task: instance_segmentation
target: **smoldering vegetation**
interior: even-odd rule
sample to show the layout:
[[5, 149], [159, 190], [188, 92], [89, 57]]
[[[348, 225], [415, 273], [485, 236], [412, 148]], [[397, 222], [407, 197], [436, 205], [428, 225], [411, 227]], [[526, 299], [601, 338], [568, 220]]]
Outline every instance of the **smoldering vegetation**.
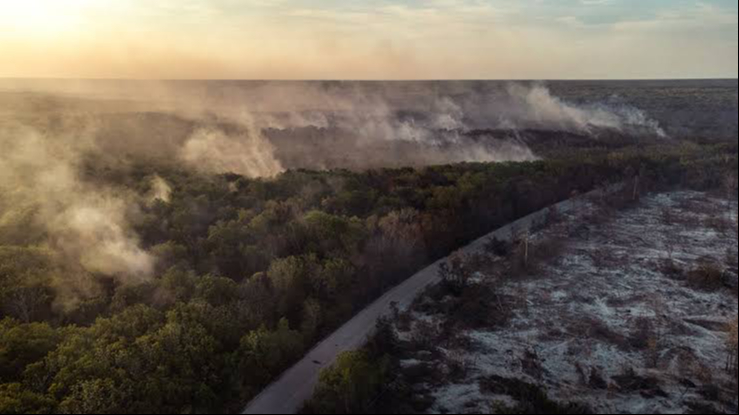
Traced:
[[146, 156], [177, 160], [208, 172], [232, 172], [253, 177], [272, 176], [287, 169], [303, 168], [314, 169], [348, 168], [356, 170], [400, 166], [417, 166], [462, 162], [529, 161], [537, 158], [537, 148], [544, 148], [551, 138], [585, 142], [595, 145], [650, 139], [664, 139], [667, 135], [659, 123], [634, 105], [601, 101], [574, 103], [558, 98], [543, 84], [501, 84], [494, 87], [460, 83], [438, 84], [346, 83], [156, 83], [146, 84], [116, 83], [47, 85], [47, 92], [19, 92], [4, 95], [19, 111], [25, 117], [40, 111], [55, 114], [94, 113], [99, 129], [96, 138], [102, 154]]
[[53, 285], [59, 293], [59, 305], [66, 307], [79, 296], [89, 296], [95, 294], [94, 274], [101, 274], [119, 278], [120, 282], [140, 283], [151, 277], [155, 258], [139, 247], [137, 237], [128, 226], [127, 217], [134, 213], [139, 196], [121, 189], [113, 189], [87, 183], [80, 179], [78, 170], [81, 155], [94, 144], [86, 140], [82, 130], [72, 138], [50, 135], [34, 128], [4, 123], [0, 130], [0, 147], [4, 148], [0, 156], [0, 240], [3, 244], [38, 245], [56, 260], [58, 268]]
[[533, 161], [539, 158], [532, 148], [549, 139], [609, 143], [667, 139], [663, 128], [639, 109], [629, 106], [609, 106], [602, 103], [572, 104], [556, 97], [542, 84], [506, 84], [497, 89], [475, 89], [463, 84], [438, 85], [421, 83], [413, 85], [338, 83], [169, 83], [41, 82], [31, 85], [6, 85], [0, 97], [0, 142], [4, 151], [0, 156], [0, 188], [3, 192], [0, 226], [5, 241], [43, 246], [65, 265], [59, 276], [60, 304], [76, 304], [77, 291], [94, 291], [93, 274], [111, 276], [123, 283], [145, 281], [151, 277], [156, 258], [142, 248], [129, 223], [136, 222], [140, 207], [170, 201], [172, 189], [161, 176], [153, 175], [148, 190], [122, 188], [83, 174], [89, 164], [132, 172], [141, 161], [206, 174], [232, 173], [252, 178], [271, 178], [289, 169], [362, 169], [438, 165], [463, 162]]

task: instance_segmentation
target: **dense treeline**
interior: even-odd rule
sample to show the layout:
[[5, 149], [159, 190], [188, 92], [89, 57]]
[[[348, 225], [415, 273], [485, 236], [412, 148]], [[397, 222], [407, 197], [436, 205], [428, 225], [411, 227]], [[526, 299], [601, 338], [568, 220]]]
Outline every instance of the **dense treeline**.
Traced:
[[125, 166], [87, 162], [85, 179], [147, 194], [153, 174], [163, 177], [173, 189], [170, 201], [158, 200], [135, 213], [135, 229], [145, 247], [158, 258], [156, 277], [146, 282], [124, 284], [103, 274], [94, 276], [103, 289], [61, 307], [54, 297], [59, 289], [55, 274], [68, 271], [41, 242], [31, 223], [23, 218], [0, 228], [0, 413], [167, 413], [223, 411], [248, 400], [324, 335], [378, 295], [424, 265], [497, 226], [594, 187], [640, 176], [641, 186], [679, 184], [701, 187], [723, 183], [728, 175], [736, 175], [737, 144], [700, 145], [688, 144], [609, 151], [588, 150], [549, 160], [526, 163], [469, 164], [411, 169], [315, 172], [292, 171], [270, 180], [254, 180], [235, 175], [205, 176], [162, 163], [134, 162]]

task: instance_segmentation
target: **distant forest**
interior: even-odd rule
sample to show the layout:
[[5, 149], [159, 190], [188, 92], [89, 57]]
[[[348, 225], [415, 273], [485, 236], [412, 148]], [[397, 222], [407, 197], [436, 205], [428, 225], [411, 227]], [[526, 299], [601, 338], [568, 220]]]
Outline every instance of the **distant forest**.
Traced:
[[352, 171], [289, 171], [271, 179], [251, 179], [234, 174], [207, 175], [153, 161], [135, 161], [123, 167], [93, 160], [84, 161], [83, 177], [86, 181], [144, 194], [152, 191], [152, 177], [160, 177], [172, 187], [170, 201], [157, 200], [138, 211], [133, 225], [143, 247], [158, 258], [154, 280], [126, 283], [106, 275], [86, 275], [102, 287], [60, 305], [56, 293], [61, 275], [80, 271], [65, 267], [43, 243], [43, 232], [22, 216], [0, 227], [0, 413], [199, 413], [236, 411], [327, 334], [379, 295], [429, 263], [501, 225], [575, 195], [611, 183], [638, 180], [645, 189], [684, 187], [706, 189], [736, 186], [737, 143], [674, 144], [563, 151], [546, 160], [516, 163], [468, 163], [433, 167]]

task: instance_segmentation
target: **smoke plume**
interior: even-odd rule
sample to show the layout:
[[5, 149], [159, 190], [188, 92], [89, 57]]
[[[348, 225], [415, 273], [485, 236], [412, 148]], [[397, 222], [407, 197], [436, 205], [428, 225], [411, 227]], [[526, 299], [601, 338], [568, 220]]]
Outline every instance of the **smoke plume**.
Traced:
[[16, 223], [26, 225], [27, 244], [49, 247], [61, 261], [59, 265], [68, 271], [61, 275], [57, 285], [66, 291], [74, 291], [76, 285], [84, 285], [90, 282], [80, 277], [79, 273], [100, 274], [112, 277], [124, 284], [140, 283], [151, 277], [155, 260], [139, 246], [138, 239], [128, 226], [127, 213], [131, 208], [133, 197], [128, 198], [118, 190], [94, 186], [79, 180], [78, 165], [82, 149], [88, 145], [83, 136], [68, 137], [58, 136], [51, 137], [35, 129], [23, 126], [11, 126], [6, 123], [0, 130], [0, 185], [3, 202], [0, 206], [0, 228]]
[[657, 122], [651, 119], [641, 110], [624, 104], [620, 105], [609, 105], [603, 102], [586, 105], [576, 105], [568, 103], [552, 95], [549, 89], [541, 85], [529, 87], [518, 84], [511, 84], [507, 90], [512, 101], [512, 112], [507, 119], [508, 125], [530, 128], [554, 129], [586, 133], [592, 133], [600, 129], [608, 129], [636, 135], [652, 134], [662, 138], [667, 137], [664, 131]]
[[160, 175], [156, 175], [151, 178], [151, 189], [148, 196], [148, 202], [153, 203], [157, 201], [160, 201], [168, 204], [171, 200], [172, 188]]
[[264, 139], [260, 131], [252, 127], [242, 133], [235, 135], [230, 135], [219, 129], [203, 129], [198, 130], [187, 139], [179, 154], [182, 160], [194, 168], [208, 172], [223, 173], [235, 173], [250, 177], [273, 177], [283, 171], [281, 164], [275, 159], [274, 149], [270, 143]]

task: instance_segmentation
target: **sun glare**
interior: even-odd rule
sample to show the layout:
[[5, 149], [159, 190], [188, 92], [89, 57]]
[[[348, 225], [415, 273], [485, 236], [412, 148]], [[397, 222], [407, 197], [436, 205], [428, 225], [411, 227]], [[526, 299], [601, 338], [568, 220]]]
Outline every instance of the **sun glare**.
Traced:
[[89, 7], [95, 4], [95, 0], [0, 0], [0, 31], [18, 32], [24, 36], [43, 35], [53, 34], [72, 30], [84, 20]]

